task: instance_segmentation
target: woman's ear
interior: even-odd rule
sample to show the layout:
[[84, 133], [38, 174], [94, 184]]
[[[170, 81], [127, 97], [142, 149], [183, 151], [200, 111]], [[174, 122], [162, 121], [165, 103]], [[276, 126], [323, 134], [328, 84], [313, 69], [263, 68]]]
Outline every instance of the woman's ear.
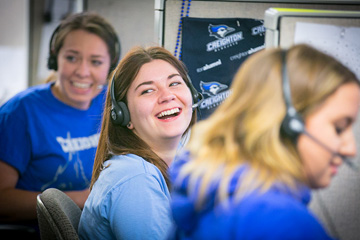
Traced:
[[133, 125], [130, 121], [127, 125], [127, 128], [131, 130], [134, 129]]

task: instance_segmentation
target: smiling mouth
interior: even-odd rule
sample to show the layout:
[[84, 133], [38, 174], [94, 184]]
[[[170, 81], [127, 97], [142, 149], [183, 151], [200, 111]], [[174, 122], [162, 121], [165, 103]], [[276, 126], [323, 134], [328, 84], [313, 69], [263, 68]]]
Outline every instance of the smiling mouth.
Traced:
[[75, 82], [71, 82], [71, 84], [75, 87], [83, 89], [86, 89], [91, 88], [92, 84], [90, 83], [83, 83]]
[[158, 119], [162, 119], [162, 120], [178, 116], [180, 113], [181, 109], [179, 108], [175, 108], [161, 112], [156, 116]]

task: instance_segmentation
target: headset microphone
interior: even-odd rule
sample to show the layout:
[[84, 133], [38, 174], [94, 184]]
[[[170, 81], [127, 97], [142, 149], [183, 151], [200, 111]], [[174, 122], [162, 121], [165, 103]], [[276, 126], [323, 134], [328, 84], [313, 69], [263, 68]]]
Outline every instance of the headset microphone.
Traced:
[[199, 103], [196, 103], [192, 105], [192, 109], [194, 109], [198, 107], [199, 105]]
[[199, 92], [197, 92], [198, 96], [197, 94], [197, 102], [192, 105], [192, 109], [194, 109], [198, 107], [199, 107], [199, 105], [203, 102], [204, 98], [202, 94]]
[[356, 171], [358, 170], [358, 167], [354, 165], [354, 164], [350, 159], [343, 155], [337, 152], [332, 150], [332, 149], [316, 138], [304, 129], [303, 134], [304, 134], [310, 138], [315, 142], [326, 150], [333, 155], [331, 156], [334, 157], [340, 157], [345, 164], [346, 164], [352, 169]]
[[97, 90], [98, 88], [99, 90], [104, 88], [106, 85], [104, 84], [101, 85], [101, 84], [97, 86]]

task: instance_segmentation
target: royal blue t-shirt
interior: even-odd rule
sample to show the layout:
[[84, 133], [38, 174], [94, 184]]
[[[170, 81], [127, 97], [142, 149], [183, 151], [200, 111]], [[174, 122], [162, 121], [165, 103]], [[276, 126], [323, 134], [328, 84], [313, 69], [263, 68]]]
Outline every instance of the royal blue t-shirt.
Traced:
[[238, 180], [246, 172], [246, 167], [242, 166], [236, 171], [229, 185], [228, 191], [229, 199], [225, 202], [218, 202], [215, 195], [218, 188], [218, 184], [211, 185], [210, 189], [206, 195], [206, 201], [200, 208], [196, 208], [197, 193], [193, 194], [189, 194], [188, 190], [189, 184], [189, 177], [179, 178], [179, 174], [182, 168], [190, 159], [189, 152], [182, 153], [170, 168], [170, 174], [173, 186], [171, 193], [171, 205], [175, 226], [168, 239], [240, 239], [245, 240], [262, 239], [273, 240], [284, 239], [301, 240], [305, 239], [320, 240], [329, 240], [331, 238], [321, 224], [307, 207], [311, 197], [309, 188], [299, 182], [298, 189], [291, 189], [281, 184], [275, 185], [265, 192], [255, 190], [239, 200], [235, 196]]
[[89, 187], [95, 154], [98, 142], [106, 90], [105, 88], [92, 102], [88, 110], [80, 110], [65, 104], [54, 97], [50, 89], [53, 83], [49, 83], [32, 87], [18, 94], [0, 107], [0, 159], [13, 167], [19, 172], [19, 178], [16, 188], [32, 191], [42, 191], [51, 187], [65, 191], [70, 190], [82, 190]]

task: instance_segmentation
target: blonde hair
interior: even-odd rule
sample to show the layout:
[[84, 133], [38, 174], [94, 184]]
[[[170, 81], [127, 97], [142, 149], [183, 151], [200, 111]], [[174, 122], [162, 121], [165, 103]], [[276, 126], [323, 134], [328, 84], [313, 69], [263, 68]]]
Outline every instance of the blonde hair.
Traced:
[[[194, 127], [187, 148], [189, 150], [191, 159], [181, 170], [179, 177], [176, 181], [180, 181], [189, 175], [189, 194], [198, 194], [197, 207], [201, 206], [205, 200], [207, 192], [212, 184], [218, 184], [217, 200], [223, 201], [228, 198], [229, 185], [240, 166], [244, 166], [246, 170], [237, 181], [235, 194], [238, 199], [255, 190], [265, 191], [277, 182], [294, 189], [298, 181], [306, 182], [302, 164], [296, 149], [296, 144], [287, 137], [281, 134], [280, 127], [285, 115], [285, 105], [283, 97], [282, 83], [283, 49], [267, 49], [257, 53], [247, 59], [237, 73], [232, 83], [230, 95], [209, 118], [198, 123]], [[287, 53], [287, 65], [291, 88], [293, 105], [303, 118], [313, 111], [330, 95], [341, 85], [349, 81], [356, 81], [355, 75], [335, 59], [320, 52], [306, 45], [298, 45], [289, 49]], [[195, 186], [199, 187], [199, 193], [195, 192]]]

